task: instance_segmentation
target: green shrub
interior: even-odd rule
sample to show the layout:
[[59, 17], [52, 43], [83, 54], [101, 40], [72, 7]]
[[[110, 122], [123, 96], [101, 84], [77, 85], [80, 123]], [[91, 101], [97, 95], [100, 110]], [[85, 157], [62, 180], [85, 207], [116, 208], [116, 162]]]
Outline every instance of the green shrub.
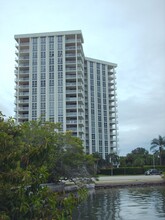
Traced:
[[[151, 166], [146, 166], [142, 167], [127, 167], [113, 168], [113, 171], [111, 168], [107, 169], [100, 169], [100, 173], [98, 174], [105, 175], [111, 175], [113, 172], [113, 175], [143, 175], [145, 172], [146, 171], [149, 169], [153, 169], [153, 167]], [[165, 166], [156, 166], [156, 169], [160, 170], [164, 172], [165, 172]]]

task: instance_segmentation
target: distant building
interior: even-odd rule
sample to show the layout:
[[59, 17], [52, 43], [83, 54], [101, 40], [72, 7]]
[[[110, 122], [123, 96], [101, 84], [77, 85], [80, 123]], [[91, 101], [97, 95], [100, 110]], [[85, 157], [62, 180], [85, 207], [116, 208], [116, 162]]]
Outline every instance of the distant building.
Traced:
[[82, 31], [77, 31], [71, 31], [29, 34], [15, 35], [16, 44], [15, 89], [15, 116], [17, 123], [33, 120], [40, 118], [44, 121], [61, 122], [63, 131], [72, 130], [74, 136], [80, 137], [83, 140], [85, 152], [91, 154], [98, 151], [104, 159], [108, 153], [117, 152], [118, 147], [117, 118], [116, 78], [115, 73], [116, 64], [85, 57], [83, 50], [83, 41]]

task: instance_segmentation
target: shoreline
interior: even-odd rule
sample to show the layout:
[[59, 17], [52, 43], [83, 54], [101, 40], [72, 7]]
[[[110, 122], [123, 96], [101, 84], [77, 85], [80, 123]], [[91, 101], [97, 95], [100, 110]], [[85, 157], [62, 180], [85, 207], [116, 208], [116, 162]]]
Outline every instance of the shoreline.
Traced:
[[142, 175], [138, 176], [109, 176], [99, 177], [99, 181], [95, 181], [95, 188], [96, 190], [99, 189], [113, 188], [128, 187], [140, 187], [155, 186], [159, 186], [165, 185], [165, 179], [164, 179], [160, 176], [149, 176]]
[[[85, 184], [87, 190], [95, 190], [111, 188], [115, 188], [134, 187], [138, 187], [157, 186], [161, 186], [165, 185], [165, 179], [164, 179], [160, 176], [152, 176], [138, 175], [140, 176], [134, 175], [136, 176], [102, 176], [98, 178], [98, 180], [93, 179], [93, 182], [91, 183]], [[79, 187], [78, 186], [78, 185], [68, 183], [64, 183], [59, 185], [51, 184], [45, 184], [52, 190], [50, 191], [59, 192], [67, 192], [65, 193], [73, 192], [77, 191]]]

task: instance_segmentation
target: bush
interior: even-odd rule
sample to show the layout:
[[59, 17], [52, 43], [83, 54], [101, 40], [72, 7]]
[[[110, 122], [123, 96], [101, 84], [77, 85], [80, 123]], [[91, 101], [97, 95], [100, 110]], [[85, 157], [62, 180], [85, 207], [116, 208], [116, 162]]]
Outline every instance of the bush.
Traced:
[[[144, 167], [127, 167], [113, 168], [113, 176], [114, 175], [143, 175], [146, 170], [154, 168], [151, 166], [146, 166]], [[111, 175], [112, 171], [112, 169], [108, 168], [109, 169], [100, 169], [100, 173], [98, 174], [107, 175]], [[165, 166], [156, 166], [156, 169], [160, 170], [164, 172], [165, 172]]]

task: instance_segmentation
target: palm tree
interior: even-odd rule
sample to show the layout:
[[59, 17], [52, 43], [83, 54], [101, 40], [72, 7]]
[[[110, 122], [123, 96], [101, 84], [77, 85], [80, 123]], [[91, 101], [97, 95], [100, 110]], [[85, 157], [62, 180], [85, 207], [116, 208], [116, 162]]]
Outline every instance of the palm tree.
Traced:
[[155, 150], [155, 152], [159, 152], [160, 158], [160, 165], [162, 165], [162, 154], [163, 150], [165, 147], [165, 137], [163, 137], [159, 135], [158, 139], [156, 138], [155, 138], [152, 140], [150, 149], [151, 151]]

